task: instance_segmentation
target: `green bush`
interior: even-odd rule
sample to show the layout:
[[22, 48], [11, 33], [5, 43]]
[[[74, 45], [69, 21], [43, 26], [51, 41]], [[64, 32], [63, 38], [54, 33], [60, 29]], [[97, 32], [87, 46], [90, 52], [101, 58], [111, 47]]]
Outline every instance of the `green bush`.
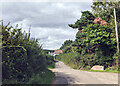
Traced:
[[75, 52], [69, 52], [71, 53], [61, 54], [58, 56], [57, 57], [58, 61], [60, 59], [62, 61], [66, 64], [73, 68], [78, 69], [79, 67], [79, 55], [80, 57], [79, 53]]
[[101, 52], [98, 52], [94, 54], [95, 53], [89, 54], [81, 55], [77, 52], [69, 52], [71, 53], [67, 53], [63, 54], [65, 53], [59, 55], [58, 57], [57, 55], [57, 60], [61, 60], [62, 61], [66, 64], [75, 69], [86, 69], [84, 70], [88, 69], [87, 70], [91, 69], [94, 65], [100, 65], [106, 67], [104, 68], [108, 68], [108, 66], [112, 66], [112, 63], [113, 59], [109, 57], [106, 57], [101, 54]]
[[29, 73], [28, 68], [27, 55], [23, 48], [21, 47], [13, 47], [7, 48], [9, 47], [5, 47], [1, 50], [3, 50], [2, 58], [3, 56], [2, 61], [2, 74], [3, 80], [9, 79], [9, 81], [12, 79], [17, 79], [14, 81], [19, 81], [21, 83], [27, 81], [28, 81], [29, 76], [26, 75]]
[[48, 54], [46, 54], [46, 60], [48, 69], [49, 68], [54, 68], [55, 66], [55, 64], [54, 57]]
[[[50, 71], [47, 70], [47, 65], [50, 64], [54, 65], [54, 62], [51, 56], [46, 55], [43, 50], [41, 45], [39, 45], [38, 41], [35, 39], [31, 39], [30, 37], [30, 33], [22, 33], [21, 28], [19, 29], [16, 25], [16, 28], [10, 27], [9, 28], [9, 24], [5, 26], [0, 25], [2, 28], [2, 47], [3, 52], [2, 53], [2, 74], [3, 72], [2, 80], [3, 84], [25, 84], [31, 81], [31, 79], [35, 79], [33, 78], [39, 79], [37, 78], [42, 79], [43, 77], [44, 81], [38, 82], [35, 83], [48, 83], [51, 78], [53, 76]], [[45, 75], [42, 75], [43, 72], [45, 72]], [[48, 73], [49, 75], [46, 74]]]
[[61, 54], [59, 55], [55, 55], [55, 59], [58, 61], [62, 61], [61, 58]]
[[52, 79], [53, 79], [54, 75], [54, 73], [49, 70], [45, 70], [45, 71], [40, 72], [42, 73], [37, 74], [33, 74], [28, 83], [29, 84], [50, 84]]

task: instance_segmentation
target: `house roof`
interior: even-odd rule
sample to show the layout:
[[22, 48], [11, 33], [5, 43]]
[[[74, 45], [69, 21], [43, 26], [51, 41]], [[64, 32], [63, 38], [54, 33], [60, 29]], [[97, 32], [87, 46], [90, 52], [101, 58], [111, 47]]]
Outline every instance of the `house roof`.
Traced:
[[61, 50], [55, 50], [54, 53], [56, 54], [60, 54], [64, 52]]

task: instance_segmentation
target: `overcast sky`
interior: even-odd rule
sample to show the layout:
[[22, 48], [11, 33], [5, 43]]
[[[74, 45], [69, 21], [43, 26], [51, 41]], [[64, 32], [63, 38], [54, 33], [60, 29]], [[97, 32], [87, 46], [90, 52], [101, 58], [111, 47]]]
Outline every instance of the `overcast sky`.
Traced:
[[72, 24], [73, 23], [78, 19], [79, 19], [81, 15], [81, 11], [87, 11], [87, 10], [91, 11], [91, 7], [90, 6], [92, 5], [92, 1], [86, 2], [80, 1], [82, 2], [9, 2], [6, 1], [2, 2], [2, 17], [5, 23], [11, 22], [11, 25], [15, 26], [15, 24], [19, 24], [20, 26], [22, 23], [23, 31], [24, 29], [27, 33], [30, 25], [31, 25], [31, 37], [34, 38], [40, 39], [39, 42], [41, 44], [43, 44], [43, 48], [46, 49], [59, 49], [62, 44], [63, 44], [65, 40], [74, 40], [77, 30], [73, 29], [68, 26], [68, 24]]

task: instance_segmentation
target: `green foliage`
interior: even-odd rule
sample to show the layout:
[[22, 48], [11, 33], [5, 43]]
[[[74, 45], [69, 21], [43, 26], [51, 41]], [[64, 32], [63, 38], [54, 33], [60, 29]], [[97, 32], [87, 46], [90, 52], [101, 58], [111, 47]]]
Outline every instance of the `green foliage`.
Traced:
[[113, 8], [115, 5], [117, 17], [117, 21], [120, 22], [120, 13], [119, 15], [120, 11], [120, 1], [111, 2], [107, 1], [109, 2], [105, 1], [107, 2], [93, 2], [93, 5], [90, 7], [92, 7], [92, 11], [96, 17], [100, 17], [104, 20], [105, 20], [110, 23], [114, 18], [114, 8]]
[[[98, 12], [101, 14], [97, 16], [97, 12], [96, 15], [95, 12], [100, 11], [98, 10], [97, 9], [97, 5], [100, 10], [105, 11], [101, 9], [106, 9], [108, 12], [107, 6], [110, 6], [111, 2], [110, 4], [105, 2], [106, 3], [99, 2], [95, 2], [92, 4], [96, 6], [95, 8], [93, 5], [94, 13], [97, 18], [98, 17], [103, 16], [100, 18], [106, 19], [106, 16], [109, 17], [107, 21], [111, 24], [108, 26], [102, 26], [98, 24], [93, 24], [93, 22], [95, 18], [91, 12], [87, 11], [82, 12], [82, 15], [80, 19], [75, 22], [75, 24], [70, 24], [69, 26], [73, 28], [78, 28], [78, 30], [82, 30], [79, 34], [79, 31], [76, 35], [76, 38], [74, 42], [69, 46], [67, 47], [63, 50], [63, 54], [57, 57], [61, 60], [72, 67], [72, 68], [83, 69], [90, 69], [92, 66], [97, 65], [101, 65], [105, 67], [106, 68], [113, 66], [113, 62], [118, 62], [118, 60], [114, 59], [116, 50], [116, 44], [115, 31], [113, 30], [114, 26], [113, 19], [111, 20], [109, 20], [109, 18], [112, 18], [111, 15], [102, 15], [106, 12]], [[119, 21], [118, 19], [117, 21]], [[110, 5], [107, 5], [108, 4]], [[119, 28], [119, 25], [118, 26]], [[114, 58], [113, 56], [114, 55]], [[117, 56], [118, 58], [118, 55]]]
[[[115, 28], [114, 13], [114, 8], [115, 6], [117, 21], [118, 29], [118, 33], [120, 33], [120, 28], [119, 30], [120, 24], [120, 1], [116, 0], [114, 1], [116, 2], [108, 2], [110, 1], [106, 2], [108, 1], [104, 2], [93, 2], [93, 5], [90, 7], [92, 7], [92, 11], [95, 16], [98, 17], [102, 18], [102, 19], [107, 21], [109, 23], [110, 29], [112, 29], [111, 37], [112, 36], [111, 38], [110, 36], [111, 44], [110, 42], [111, 46], [111, 54], [114, 55], [113, 57], [114, 60], [113, 63], [116, 62], [118, 63], [117, 59], [118, 57], [119, 56], [115, 57], [117, 56], [113, 54], [115, 54], [116, 50], [116, 36], [115, 32], [116, 34]], [[120, 40], [120, 36], [119, 34], [119, 38]], [[112, 50], [113, 48], [113, 52]], [[109, 49], [110, 51], [110, 48]]]
[[120, 57], [120, 53], [115, 53], [113, 57], [113, 59], [119, 59]]
[[3, 57], [2, 60], [2, 67], [3, 71], [2, 69], [3, 80], [6, 79], [12, 79], [15, 78], [13, 79], [17, 78], [20, 82], [21, 81], [27, 80], [27, 76], [25, 75], [29, 74], [26, 72], [28, 72], [28, 68], [27, 65], [28, 67], [27, 61], [26, 63], [27, 57], [26, 52], [23, 51], [22, 47], [12, 47], [8, 48], [6, 47], [1, 50], [3, 50], [2, 57]]
[[[80, 56], [82, 62], [79, 62], [85, 65], [83, 66], [84, 68], [88, 67], [89, 68], [95, 65], [104, 65], [105, 67], [112, 66], [113, 59], [112, 57], [115, 52], [115, 48], [116, 49], [114, 40], [111, 40], [112, 36], [112, 34], [111, 36], [112, 31], [109, 26], [101, 26], [98, 24], [89, 24], [91, 25], [86, 25], [88, 26], [83, 28], [83, 32], [81, 33], [76, 34], [76, 38], [75, 42], [77, 47], [78, 45], [77, 52], [81, 54], [81, 58]], [[81, 39], [82, 38], [84, 39]]]
[[61, 44], [63, 45], [59, 48], [62, 49], [63, 49], [68, 46], [74, 41], [71, 40], [67, 40], [63, 43], [65, 44]]
[[95, 72], [105, 72], [116, 73], [120, 73], [120, 70], [119, 72], [117, 68], [115, 69], [111, 67], [109, 68], [108, 68], [104, 70], [86, 70], [84, 71]]
[[89, 70], [95, 65], [101, 65], [105, 67], [105, 69], [109, 67], [110, 66], [112, 66], [113, 60], [113, 58], [109, 56], [110, 57], [105, 56], [99, 51], [97, 52], [94, 54], [95, 53], [89, 54], [81, 55], [77, 52], [71, 52], [63, 54], [62, 54], [56, 57], [56, 59], [62, 61], [67, 65], [75, 69]]
[[79, 68], [79, 65], [76, 65], [80, 62], [78, 62], [79, 58], [79, 53], [75, 52], [69, 52], [71, 53], [61, 54], [59, 56], [58, 55], [56, 59], [59, 60], [63, 61], [63, 62], [73, 68]]
[[33, 74], [28, 83], [29, 84], [50, 84], [51, 82], [51, 81], [55, 75], [54, 74], [54, 73], [49, 70], [46, 70], [41, 72], [38, 74]]
[[[108, 48], [115, 45], [115, 43], [111, 41], [114, 41], [110, 39], [113, 37], [111, 36], [112, 30], [111, 31], [110, 27], [106, 26], [102, 26], [95, 24], [93, 25], [89, 25], [86, 29], [85, 27], [84, 31], [86, 35], [86, 38], [84, 39], [86, 43], [90, 43], [88, 44], [90, 45], [85, 47], [89, 47], [97, 45], [101, 45], [100, 46], [102, 50], [104, 45], [105, 46], [109, 49], [111, 48]], [[114, 47], [112, 48], [110, 49], [112, 49], [116, 48]]]
[[117, 67], [109, 67], [104, 70], [86, 70], [84, 71], [96, 72], [107, 72], [116, 73], [120, 73], [119, 68]]
[[[50, 59], [51, 63], [53, 61], [52, 59], [51, 61], [52, 57], [48, 58], [50, 57], [48, 56], [44, 53], [41, 45], [39, 45], [38, 41], [35, 39], [30, 39], [30, 33], [22, 33], [21, 29], [20, 29], [16, 26], [14, 29], [11, 25], [9, 28], [9, 24], [5, 26], [0, 25], [2, 28], [2, 46], [2, 51], [3, 49], [2, 56], [2, 69], [3, 76], [2, 74], [3, 84], [25, 84], [31, 81], [31, 77], [33, 78], [33, 74], [37, 74], [35, 75], [34, 75], [36, 79], [41, 78], [42, 80], [43, 76], [39, 75], [40, 74], [45, 70], [47, 74], [48, 73], [51, 71], [47, 72], [46, 69], [47, 71], [47, 66], [48, 62], [51, 65], [49, 62]], [[49, 75], [45, 74], [44, 77], [45, 80], [50, 80], [53, 75]], [[43, 83], [42, 81], [38, 83]], [[48, 81], [44, 81], [47, 82], [49, 82]]]
[[82, 30], [83, 28], [83, 26], [87, 26], [87, 24], [92, 24], [94, 19], [95, 19], [95, 18], [91, 12], [87, 11], [83, 11], [82, 14], [81, 18], [76, 21], [75, 24], [69, 24], [70, 27], [75, 28], [79, 28], [77, 29]]
[[61, 60], [62, 61], [66, 64], [75, 69], [89, 69], [94, 65], [97, 63], [95, 61], [96, 59], [94, 54], [83, 55], [85, 56], [79, 54], [78, 52], [70, 52], [68, 53], [62, 54], [58, 56], [57, 55], [57, 60]]
[[47, 67], [50, 68], [55, 68], [55, 64], [54, 57], [48, 54], [46, 54]]
[[86, 37], [85, 33], [83, 32], [84, 33], [76, 34], [76, 38], [79, 39], [83, 37]]
[[63, 53], [68, 53], [72, 51], [72, 47], [70, 46], [68, 46], [64, 48]]
[[61, 58], [59, 56], [61, 55], [55, 55], [55, 59], [59, 61], [61, 61]]
[[[117, 48], [113, 45], [117, 44], [113, 41], [115, 40], [112, 40], [112, 31], [109, 26], [101, 26], [98, 24], [91, 24], [89, 25], [88, 26], [83, 28], [83, 32], [78, 34], [76, 34], [76, 38], [75, 42], [78, 47], [77, 51], [82, 54], [85, 55], [83, 54], [90, 53], [94, 53], [99, 50], [105, 51], [103, 53], [104, 55], [108, 55], [112, 56], [110, 54], [114, 55], [112, 54], [115, 52], [115, 48]], [[105, 45], [107, 47], [107, 51], [105, 47]], [[88, 49], [89, 51], [89, 52], [87, 51]], [[82, 48], [79, 48], [80, 47]]]
[[[120, 22], [118, 24], [118, 34], [120, 34]], [[120, 35], [119, 36], [119, 45], [120, 43]]]

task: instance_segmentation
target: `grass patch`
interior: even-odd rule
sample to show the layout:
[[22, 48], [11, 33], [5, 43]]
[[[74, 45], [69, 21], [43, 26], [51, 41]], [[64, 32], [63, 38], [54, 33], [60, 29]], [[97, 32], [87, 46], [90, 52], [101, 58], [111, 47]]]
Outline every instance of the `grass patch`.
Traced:
[[108, 68], [104, 70], [83, 70], [83, 71], [96, 72], [105, 72], [116, 73], [120, 73], [120, 71], [116, 70], [118, 69], [113, 70]]
[[[24, 83], [17, 81], [17, 79], [6, 80], [2, 85], [2, 86], [34, 86], [32, 85], [36, 86], [36, 84], [51, 84], [52, 81], [54, 76], [56, 75], [51, 71], [47, 69], [43, 71], [41, 71], [41, 72], [37, 74], [33, 74], [31, 78], [30, 78], [28, 82], [24, 82]], [[6, 85], [6, 83], [7, 83], [7, 84]], [[21, 84], [22, 84], [23, 85], [21, 85]]]
[[54, 69], [55, 67], [55, 62], [54, 61], [46, 67], [49, 69]]
[[34, 75], [30, 78], [29, 83], [30, 84], [50, 84], [52, 80], [55, 75], [52, 71], [48, 70], [45, 70], [45, 71], [38, 74], [32, 74]]
[[[90, 72], [111, 72], [111, 73], [120, 73], [120, 71], [118, 70], [118, 67], [110, 67], [105, 69], [105, 70], [102, 71], [102, 70], [91, 70], [91, 66], [90, 65], [88, 65], [88, 63], [92, 63], [93, 62], [93, 60], [88, 60], [86, 61], [86, 59], [83, 58], [87, 58], [88, 56], [91, 57], [90, 59], [93, 57], [93, 55], [86, 55], [86, 57], [83, 56], [80, 56], [81, 55], [75, 52], [72, 52], [72, 53], [61, 54], [59, 56], [56, 56], [56, 59], [63, 62], [68, 66], [74, 69], [79, 69], [84, 71], [90, 71]], [[88, 61], [88, 63], [87, 64], [85, 64], [85, 60], [86, 62]], [[84, 59], [83, 61], [82, 59]]]

